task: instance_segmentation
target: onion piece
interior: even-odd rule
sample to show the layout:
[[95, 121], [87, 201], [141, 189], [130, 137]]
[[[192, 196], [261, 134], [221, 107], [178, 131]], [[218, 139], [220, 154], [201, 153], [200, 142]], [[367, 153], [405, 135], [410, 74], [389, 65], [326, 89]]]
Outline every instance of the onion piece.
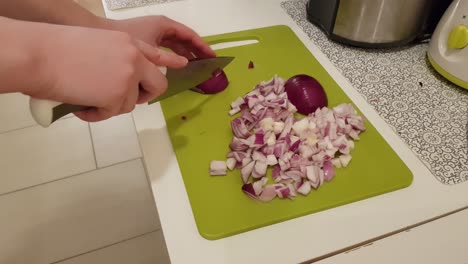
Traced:
[[278, 197], [283, 198], [289, 198], [291, 194], [291, 190], [286, 186], [284, 186], [276, 189], [276, 194], [277, 192]]
[[343, 167], [342, 166], [340, 159], [341, 158], [334, 158], [333, 160], [332, 158], [332, 163], [334, 167], [339, 168]]
[[256, 133], [255, 135], [255, 139], [254, 144], [259, 145], [263, 145], [265, 144], [264, 140], [265, 136], [265, 134], [261, 133]]
[[302, 183], [298, 189], [297, 187], [297, 192], [305, 196], [306, 196], [310, 193], [311, 189], [311, 185], [309, 181], [306, 181], [302, 182]]
[[306, 173], [311, 185], [314, 189], [316, 189], [321, 185], [323, 181], [320, 176], [321, 172], [320, 174], [321, 171], [319, 167], [314, 165], [312, 165], [306, 167], [307, 173]]
[[234, 115], [240, 112], [241, 111], [240, 107], [235, 107], [237, 108], [234, 108], [229, 111], [229, 115], [233, 116]]
[[276, 157], [274, 157], [276, 156], [271, 154], [266, 157], [266, 161], [267, 165], [272, 166], [278, 164], [278, 161]]
[[235, 118], [231, 123], [231, 127], [233, 132], [236, 137], [245, 139], [246, 138], [250, 136], [250, 133], [244, 122], [244, 120], [240, 118]]
[[253, 185], [251, 183], [247, 183], [242, 186], [242, 191], [250, 197], [250, 198], [255, 199], [257, 198]]
[[268, 138], [267, 136], [266, 143], [269, 146], [274, 146], [276, 142], [276, 138], [275, 134], [271, 133], [269, 136]]
[[211, 78], [196, 86], [196, 87], [191, 89], [191, 90], [204, 94], [215, 94], [224, 91], [227, 87], [229, 83], [228, 79], [224, 71], [220, 69], [216, 69], [213, 73]]
[[249, 147], [249, 142], [245, 140], [237, 138], [238, 137], [233, 137], [233, 139], [230, 144], [229, 146], [231, 150], [236, 151], [244, 151], [248, 149]]
[[247, 154], [245, 152], [239, 151], [232, 151], [227, 154], [227, 158], [233, 158], [238, 162], [242, 162], [243, 159], [247, 157]]
[[280, 139], [285, 137], [289, 134], [291, 130], [293, 125], [294, 119], [293, 115], [290, 114], [286, 119], [285, 122], [284, 128], [279, 137]]
[[342, 155], [339, 157], [342, 167], [347, 167], [352, 158], [351, 155]]
[[210, 175], [215, 176], [222, 176], [226, 175], [227, 166], [225, 161], [221, 161], [213, 160], [210, 164]]
[[259, 196], [261, 194], [263, 187], [262, 189], [263, 185], [263, 182], [260, 180], [257, 181], [252, 184], [254, 190], [255, 196]]
[[296, 189], [294, 187], [292, 183], [287, 183], [286, 186], [288, 187], [289, 191], [289, 197], [287, 198], [293, 198], [293, 197], [297, 196]]
[[245, 104], [245, 100], [241, 97], [237, 97], [239, 98], [235, 98], [237, 99], [231, 103], [231, 107], [232, 109], [237, 108], [241, 109], [240, 108], [240, 106], [244, 104]]
[[247, 166], [251, 161], [252, 163], [252, 160], [250, 156], [251, 155], [247, 155], [242, 161], [242, 167], [243, 167]]
[[268, 202], [274, 199], [277, 195], [276, 190], [274, 185], [268, 185], [266, 186], [265, 186], [262, 192], [258, 198], [259, 200], [264, 202]]
[[252, 155], [252, 159], [256, 161], [259, 161], [266, 162], [267, 158], [266, 157], [262, 152], [258, 151], [254, 151]]
[[252, 176], [257, 179], [265, 176], [267, 171], [267, 166], [266, 161], [256, 161], [255, 164], [254, 169], [252, 173]]
[[269, 131], [273, 130], [274, 122], [273, 118], [269, 117], [262, 119], [259, 123], [260, 127], [265, 131]]
[[328, 182], [332, 180], [332, 179], [335, 175], [335, 174], [332, 162], [328, 160], [324, 162], [323, 166], [324, 180]]
[[305, 178], [305, 176], [301, 171], [295, 170], [290, 170], [285, 172], [285, 175], [291, 179], [296, 182], [301, 181], [304, 176]]
[[308, 131], [309, 125], [309, 120], [306, 118], [304, 118], [299, 121], [295, 122], [292, 128], [295, 134], [301, 137], [303, 137], [302, 136], [307, 129]]
[[241, 172], [242, 179], [244, 183], [247, 183], [253, 170], [255, 165], [255, 161], [252, 161], [246, 165], [242, 167]]
[[235, 167], [237, 163], [237, 160], [234, 158], [228, 158], [226, 161], [226, 165], [229, 170], [233, 170]]

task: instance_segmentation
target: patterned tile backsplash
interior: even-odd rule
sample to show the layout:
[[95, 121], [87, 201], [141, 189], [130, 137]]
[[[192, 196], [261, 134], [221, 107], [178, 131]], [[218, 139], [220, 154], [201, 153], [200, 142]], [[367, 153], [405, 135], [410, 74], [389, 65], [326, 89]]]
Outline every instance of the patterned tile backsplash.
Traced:
[[282, 7], [350, 82], [354, 87], [376, 110], [384, 119], [419, 157], [441, 183], [452, 185], [468, 181], [468, 91], [457, 87], [448, 82], [437, 74], [428, 63], [426, 57], [427, 44], [412, 45], [404, 48], [389, 50], [363, 49], [350, 47], [330, 41], [324, 33], [306, 19], [306, 0], [292, 0], [281, 3]]
[[130, 8], [143, 6], [151, 4], [159, 4], [176, 1], [182, 1], [180, 0], [106, 0], [106, 4], [108, 9], [111, 10], [115, 10], [125, 8]]

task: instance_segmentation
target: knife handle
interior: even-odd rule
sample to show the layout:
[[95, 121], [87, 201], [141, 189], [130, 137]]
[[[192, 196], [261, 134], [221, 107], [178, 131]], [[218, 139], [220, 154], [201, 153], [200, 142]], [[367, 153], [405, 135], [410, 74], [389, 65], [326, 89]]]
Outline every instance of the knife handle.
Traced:
[[40, 99], [30, 98], [30, 110], [33, 117], [37, 123], [43, 127], [47, 127], [57, 120], [66, 115], [75, 112], [83, 110], [89, 109], [89, 107], [76, 105], [66, 104], [50, 100], [46, 100]]

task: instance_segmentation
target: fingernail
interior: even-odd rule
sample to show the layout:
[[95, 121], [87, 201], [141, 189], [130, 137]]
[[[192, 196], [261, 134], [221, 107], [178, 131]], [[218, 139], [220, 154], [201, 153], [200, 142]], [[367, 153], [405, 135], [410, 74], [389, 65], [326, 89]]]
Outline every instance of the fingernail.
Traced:
[[184, 65], [188, 63], [188, 59], [186, 57], [180, 56], [180, 62], [184, 64]]

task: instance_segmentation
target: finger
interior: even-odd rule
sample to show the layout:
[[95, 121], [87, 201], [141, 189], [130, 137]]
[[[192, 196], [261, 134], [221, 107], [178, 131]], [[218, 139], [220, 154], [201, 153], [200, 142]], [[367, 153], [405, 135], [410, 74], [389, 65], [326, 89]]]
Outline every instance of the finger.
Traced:
[[121, 107], [120, 112], [121, 113], [128, 113], [132, 111], [135, 107], [135, 105], [137, 102], [139, 94], [139, 87], [134, 87], [130, 89], [129, 89], [128, 93]]
[[143, 74], [140, 81], [141, 86], [142, 90], [140, 90], [137, 102], [139, 104], [147, 102], [161, 95], [167, 90], [168, 82], [166, 78], [156, 66], [148, 61], [144, 61], [144, 67], [142, 71]]
[[189, 60], [191, 60], [195, 58], [195, 57], [192, 53], [192, 51], [188, 49], [182, 44], [177, 42], [171, 41], [167, 41], [163, 43], [162, 46], [166, 47], [172, 50], [176, 53], [187, 58]]
[[138, 40], [137, 39], [136, 43], [138, 47], [143, 54], [148, 60], [157, 65], [170, 67], [171, 68], [180, 68], [185, 67], [188, 62], [188, 59], [184, 57], [177, 54], [160, 49], [152, 46], [142, 41]]
[[164, 23], [167, 28], [166, 33], [164, 39], [174, 39], [178, 41], [185, 42], [192, 47], [193, 51], [200, 57], [216, 57], [215, 53], [210, 47], [195, 31], [184, 25], [169, 18], [166, 18]]
[[103, 108], [99, 108], [95, 109], [85, 110], [77, 112], [73, 114], [82, 120], [88, 122], [96, 122], [106, 120], [114, 116], [117, 111]]

